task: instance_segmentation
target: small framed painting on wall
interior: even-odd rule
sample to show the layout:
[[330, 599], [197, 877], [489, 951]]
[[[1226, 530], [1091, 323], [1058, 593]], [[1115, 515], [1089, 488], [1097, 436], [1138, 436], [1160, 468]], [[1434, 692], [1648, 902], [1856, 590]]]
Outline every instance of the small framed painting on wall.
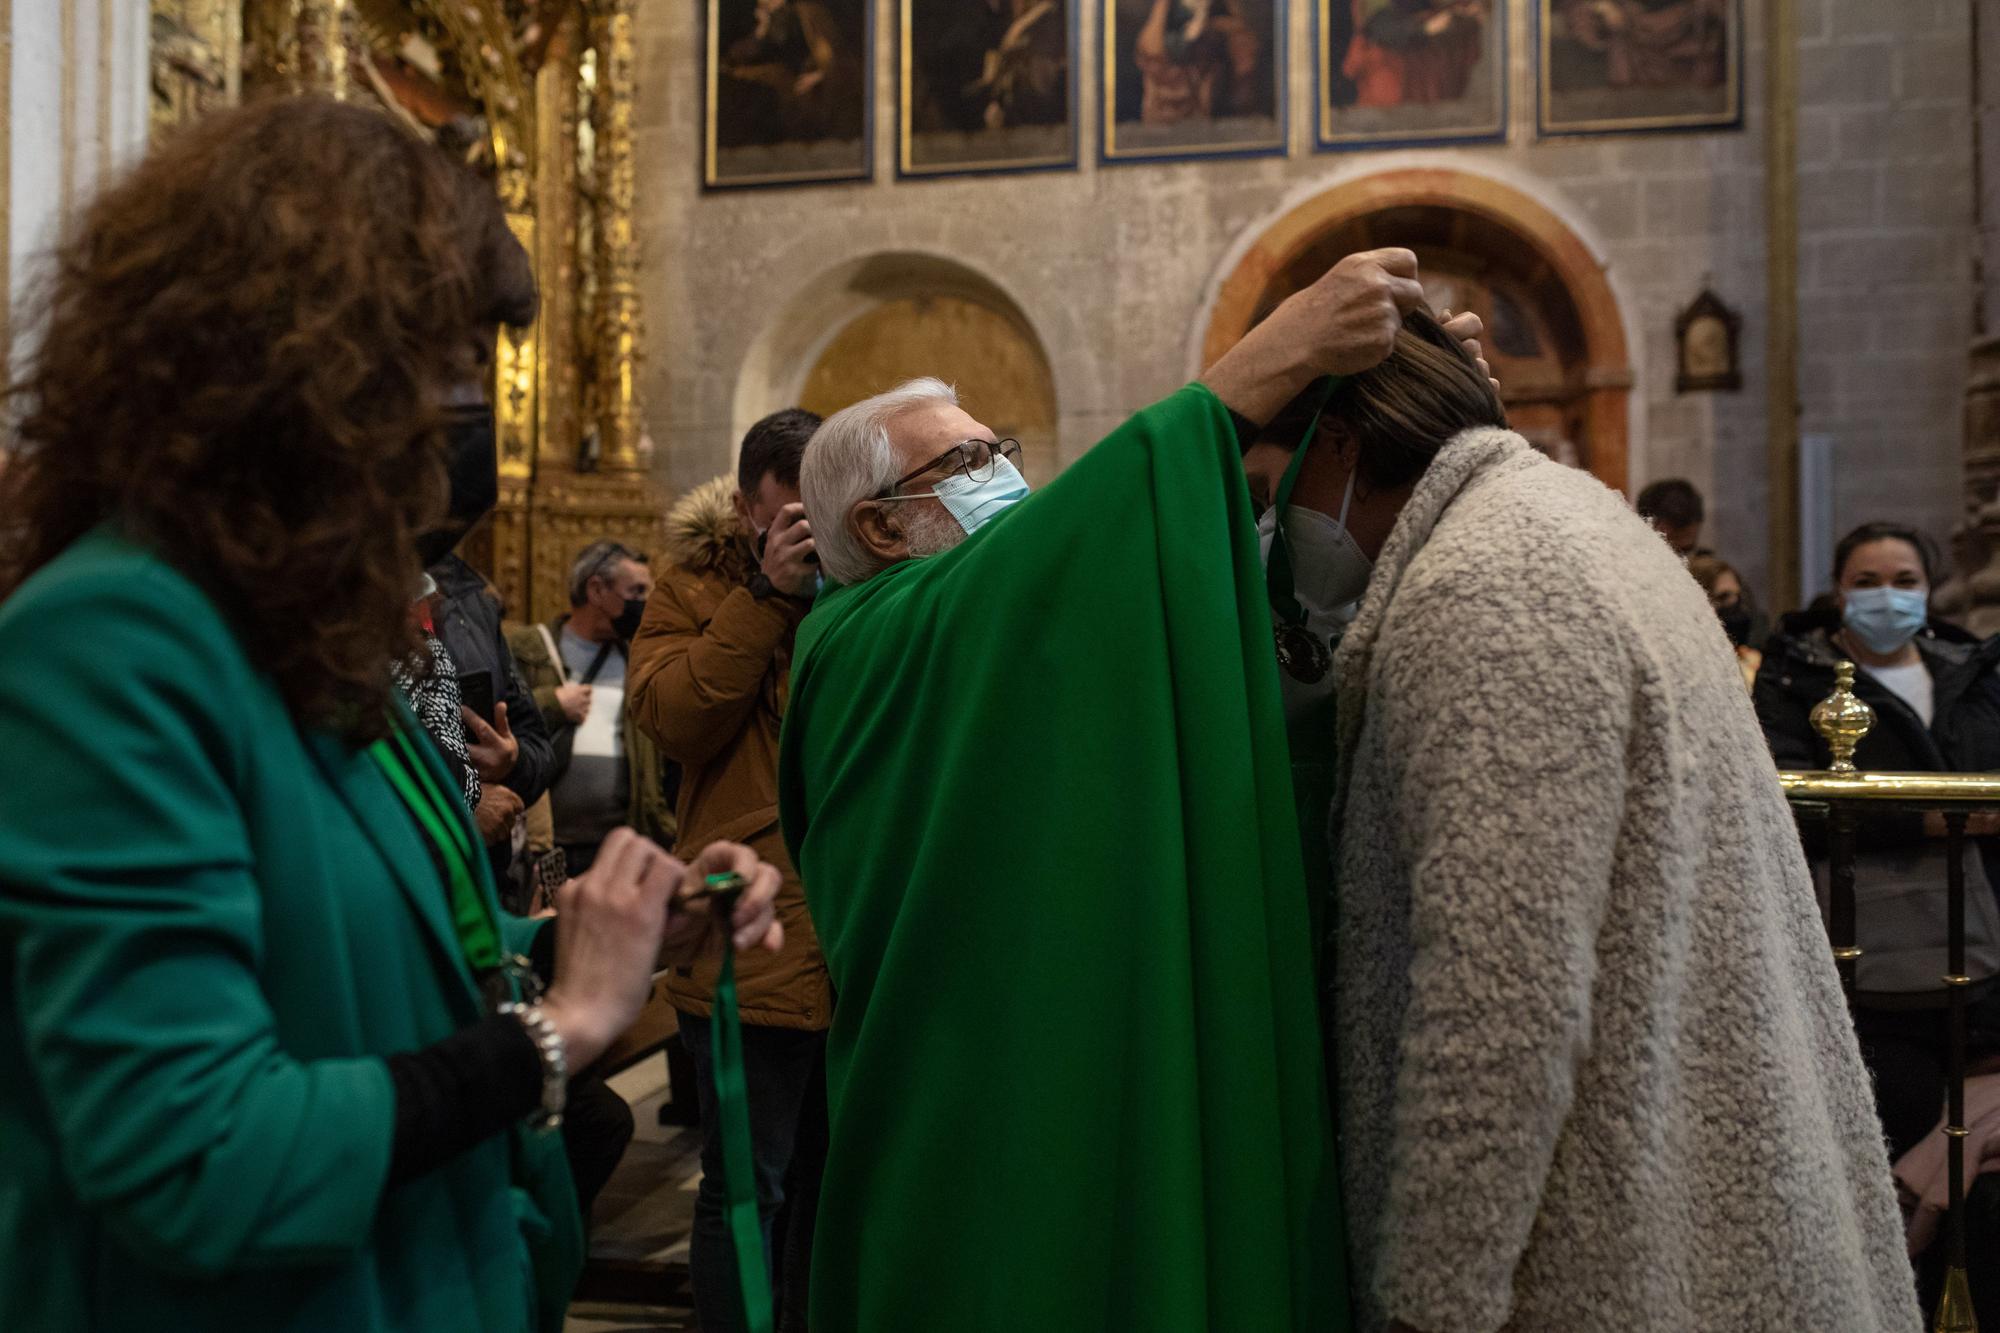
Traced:
[[1077, 160], [1076, 39], [1079, 7], [1089, 0], [899, 0], [898, 172], [905, 177], [1074, 167]]
[[1285, 83], [1287, 15], [1284, 0], [1099, 0], [1104, 63], [1102, 156], [1107, 162], [1284, 153], [1287, 146]]
[[1538, 129], [1542, 136], [1737, 127], [1742, 121], [1743, 0], [1532, 0], [1537, 6]]
[[1505, 134], [1507, 107], [1507, 0], [1315, 0], [1314, 34], [1317, 75], [1316, 141], [1321, 148], [1337, 150], [1500, 140]]
[[704, 184], [710, 188], [865, 179], [872, 175], [872, 5], [866, 0], [706, 0], [706, 91], [704, 113]]

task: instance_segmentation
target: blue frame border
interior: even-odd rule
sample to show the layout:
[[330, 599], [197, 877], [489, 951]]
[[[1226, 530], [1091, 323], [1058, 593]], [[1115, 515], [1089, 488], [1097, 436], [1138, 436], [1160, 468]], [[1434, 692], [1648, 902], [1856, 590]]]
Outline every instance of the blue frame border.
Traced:
[[700, 102], [701, 141], [698, 168], [703, 193], [755, 189], [770, 189], [821, 184], [869, 184], [876, 179], [875, 144], [877, 120], [876, 108], [877, 38], [876, 0], [859, 0], [864, 16], [862, 91], [863, 102], [862, 161], [858, 172], [823, 173], [811, 172], [741, 180], [713, 180], [712, 122], [717, 110], [713, 94], [715, 71], [713, 56], [714, 15], [717, 7], [730, 0], [706, 0], [701, 11], [702, 76], [696, 89]]
[[1240, 147], [1198, 147], [1115, 153], [1109, 151], [1116, 109], [1112, 70], [1117, 55], [1111, 45], [1111, 22], [1117, 0], [1092, 0], [1098, 7], [1100, 51], [1104, 60], [1098, 83], [1098, 164], [1119, 166], [1163, 162], [1240, 159], [1289, 156], [1291, 147], [1289, 57], [1289, 0], [1271, 0], [1274, 42], [1272, 55], [1279, 140], [1275, 145], [1251, 145]]
[[1504, 143], [1507, 139], [1511, 114], [1511, 41], [1510, 0], [1492, 0], [1499, 38], [1496, 59], [1499, 83], [1499, 100], [1496, 129], [1467, 134], [1450, 132], [1358, 140], [1330, 140], [1324, 137], [1325, 76], [1326, 62], [1322, 16], [1324, 6], [1341, 0], [1312, 0], [1311, 22], [1313, 67], [1312, 139], [1315, 152], [1334, 153]]
[[1529, 0], [1533, 5], [1530, 27], [1534, 55], [1535, 111], [1535, 140], [1546, 141], [1617, 135], [1635, 135], [1714, 132], [1741, 130], [1745, 124], [1747, 19], [1745, 0], [1731, 0], [1732, 39], [1731, 53], [1734, 64], [1734, 116], [1728, 119], [1685, 119], [1675, 122], [1608, 124], [1576, 128], [1550, 129], [1547, 124], [1547, 63], [1544, 59], [1543, 22], [1549, 0]]
[[907, 92], [909, 38], [907, 17], [910, 0], [889, 0], [895, 11], [896, 30], [895, 95], [896, 107], [895, 180], [927, 180], [969, 175], [1004, 175], [1078, 170], [1081, 164], [1082, 88], [1080, 62], [1081, 6], [1090, 0], [1061, 0], [1069, 7], [1068, 66], [1070, 121], [1069, 151], [1065, 160], [985, 164], [953, 164], [936, 167], [905, 167], [912, 136]]

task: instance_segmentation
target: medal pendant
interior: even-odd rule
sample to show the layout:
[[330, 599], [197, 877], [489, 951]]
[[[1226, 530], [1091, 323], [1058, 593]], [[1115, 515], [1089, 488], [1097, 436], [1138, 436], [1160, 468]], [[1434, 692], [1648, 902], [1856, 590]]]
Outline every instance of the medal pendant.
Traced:
[[1306, 684], [1316, 684], [1325, 679], [1332, 666], [1332, 653], [1323, 641], [1300, 625], [1282, 623], [1275, 631], [1276, 656], [1281, 667], [1293, 679]]

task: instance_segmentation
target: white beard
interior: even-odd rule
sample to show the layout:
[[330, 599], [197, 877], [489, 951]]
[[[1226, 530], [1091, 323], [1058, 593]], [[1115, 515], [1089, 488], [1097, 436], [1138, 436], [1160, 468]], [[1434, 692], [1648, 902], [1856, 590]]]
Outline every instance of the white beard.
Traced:
[[910, 558], [919, 559], [943, 553], [960, 544], [967, 536], [966, 532], [942, 505], [924, 506], [919, 502], [905, 508], [903, 516], [905, 537]]

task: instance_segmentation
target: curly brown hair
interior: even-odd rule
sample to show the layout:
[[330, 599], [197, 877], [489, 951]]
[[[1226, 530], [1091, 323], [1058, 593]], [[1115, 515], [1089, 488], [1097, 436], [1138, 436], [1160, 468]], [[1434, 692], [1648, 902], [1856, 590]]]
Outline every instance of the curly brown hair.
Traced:
[[13, 456], [0, 481], [0, 599], [93, 527], [108, 523], [192, 576], [224, 608], [254, 663], [274, 677], [296, 719], [360, 741], [384, 733], [389, 719], [390, 664], [420, 647], [410, 612], [419, 575], [418, 536], [443, 520], [447, 497], [441, 393], [480, 372], [495, 326], [532, 320], [536, 298], [529, 264], [489, 186], [376, 111], [319, 98], [283, 98], [217, 114], [179, 133], [94, 201], [62, 241], [33, 302], [39, 340], [9, 394], [16, 422]]

